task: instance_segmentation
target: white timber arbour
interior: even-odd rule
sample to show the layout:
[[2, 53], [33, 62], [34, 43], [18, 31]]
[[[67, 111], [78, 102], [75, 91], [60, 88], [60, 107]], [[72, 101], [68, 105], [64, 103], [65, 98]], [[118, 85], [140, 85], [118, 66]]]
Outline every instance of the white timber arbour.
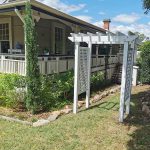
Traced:
[[[114, 35], [109, 32], [108, 31], [106, 35], [99, 33], [94, 34], [88, 33], [86, 34], [80, 33], [76, 34], [72, 32], [70, 37], [68, 37], [71, 41], [75, 43], [75, 60], [74, 81], [74, 100], [73, 113], [77, 114], [78, 108], [78, 95], [82, 93], [86, 92], [86, 108], [89, 108], [90, 102], [90, 86], [91, 66], [91, 60], [92, 44], [96, 44], [100, 45], [107, 44], [113, 45], [114, 44], [119, 44], [124, 45], [123, 60], [122, 74], [121, 91], [120, 100], [119, 121], [122, 123], [125, 117], [125, 113], [129, 115], [130, 109], [130, 102], [132, 83], [133, 64], [134, 60], [134, 52], [136, 51], [136, 47], [138, 36], [134, 35], [130, 36], [125, 35], [117, 36], [119, 35]], [[88, 44], [88, 47], [81, 47], [79, 43], [84, 42]]]

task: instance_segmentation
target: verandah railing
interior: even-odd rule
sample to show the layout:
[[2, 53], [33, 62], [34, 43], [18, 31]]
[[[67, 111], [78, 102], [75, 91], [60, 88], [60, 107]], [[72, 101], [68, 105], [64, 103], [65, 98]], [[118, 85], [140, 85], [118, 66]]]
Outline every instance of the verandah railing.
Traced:
[[[48, 74], [66, 72], [64, 71], [70, 70], [74, 68], [74, 56], [51, 56], [47, 57], [38, 57], [39, 61], [39, 65], [40, 71], [42, 74]], [[23, 55], [12, 55], [5, 54], [1, 55], [0, 56], [0, 72], [3, 73], [16, 73], [21, 75], [25, 75], [25, 56]], [[92, 58], [92, 72], [99, 71], [99, 70], [106, 71], [107, 68], [107, 70], [111, 76], [117, 63], [118, 63], [118, 57], [115, 55], [106, 56], [104, 55], [97, 55], [99, 56], [93, 55]]]
[[14, 55], [16, 56], [12, 55], [0, 55], [0, 72], [3, 73], [16, 73], [21, 75], [25, 75], [25, 60], [23, 55]]

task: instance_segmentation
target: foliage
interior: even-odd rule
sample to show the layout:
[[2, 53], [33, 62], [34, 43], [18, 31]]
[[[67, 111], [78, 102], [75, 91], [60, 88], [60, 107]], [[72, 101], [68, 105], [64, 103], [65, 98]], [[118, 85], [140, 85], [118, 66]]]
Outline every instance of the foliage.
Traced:
[[150, 83], [150, 41], [146, 41], [148, 42], [143, 43], [139, 48], [141, 52], [141, 56], [139, 60], [138, 61], [138, 62], [140, 66], [140, 78], [143, 84], [144, 83]]
[[143, 0], [143, 7], [145, 10], [146, 15], [149, 11], [150, 9], [150, 0]]
[[[39, 111], [48, 111], [62, 108], [64, 105], [72, 103], [73, 96], [74, 80], [74, 76], [73, 71], [69, 71], [64, 73], [58, 74], [46, 75], [48, 76], [41, 75], [40, 79], [41, 81], [41, 87], [40, 91], [39, 96], [43, 103], [41, 103], [42, 107]], [[18, 108], [20, 104], [24, 106], [24, 105], [27, 100], [25, 88], [26, 84], [26, 78], [15, 74], [1, 74], [0, 77], [0, 104], [1, 106], [5, 106], [17, 109]], [[92, 90], [99, 89], [99, 87], [100, 87], [104, 86], [105, 82], [104, 81], [104, 75], [102, 72], [98, 72], [91, 75], [91, 84]]]
[[[44, 104], [44, 109], [46, 110], [57, 109], [62, 107], [67, 104], [72, 102], [73, 97], [74, 79], [73, 75], [73, 71], [69, 71], [61, 74], [55, 74], [47, 76], [43, 76], [42, 79], [42, 84], [41, 93], [42, 93], [41, 97], [45, 103]], [[98, 72], [94, 74], [92, 74], [91, 79], [91, 83], [92, 89], [96, 89], [103, 86], [105, 83], [104, 79], [104, 75], [102, 72]]]
[[43, 103], [44, 103], [40, 96], [41, 94], [41, 90], [40, 92], [41, 86], [41, 81], [39, 69], [38, 62], [38, 54], [37, 41], [37, 37], [35, 29], [35, 25], [32, 16], [32, 12], [30, 3], [29, 2], [26, 4], [25, 19], [25, 26], [24, 26], [26, 38], [25, 40], [26, 44], [26, 59], [27, 63], [26, 67], [27, 85], [27, 94], [26, 105], [28, 109], [32, 111], [32, 113], [35, 113], [43, 109]]
[[20, 103], [24, 104], [24, 97], [25, 93], [24, 89], [26, 81], [25, 77], [20, 76], [15, 74], [0, 74], [0, 106], [3, 106], [13, 108], [17, 108]]
[[140, 37], [138, 37], [139, 39], [139, 43], [141, 43], [146, 37], [146, 35], [142, 33], [136, 32], [134, 33]]
[[41, 93], [42, 93], [41, 97], [44, 101], [44, 107], [46, 110], [50, 110], [55, 108], [59, 108], [63, 106], [68, 103], [69, 103], [69, 98], [72, 97], [73, 89], [73, 73], [72, 71], [68, 71], [68, 72], [60, 74], [55, 74], [47, 76], [43, 76], [42, 79], [42, 84]]
[[103, 72], [96, 72], [98, 73], [93, 73], [91, 77], [91, 86], [94, 90], [95, 89], [99, 88], [105, 84], [105, 82], [104, 77], [105, 79], [104, 74]]
[[142, 33], [138, 32], [134, 32], [128, 31], [128, 35], [133, 36], [134, 35], [138, 35], [138, 42], [141, 43], [146, 37], [146, 35]]

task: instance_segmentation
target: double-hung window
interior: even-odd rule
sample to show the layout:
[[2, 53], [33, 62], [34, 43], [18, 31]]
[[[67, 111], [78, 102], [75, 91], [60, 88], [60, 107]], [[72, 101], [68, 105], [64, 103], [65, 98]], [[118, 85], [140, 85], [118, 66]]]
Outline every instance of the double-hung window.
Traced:
[[8, 49], [10, 48], [9, 33], [10, 32], [9, 29], [9, 23], [0, 23], [0, 52], [3, 53], [8, 53]]

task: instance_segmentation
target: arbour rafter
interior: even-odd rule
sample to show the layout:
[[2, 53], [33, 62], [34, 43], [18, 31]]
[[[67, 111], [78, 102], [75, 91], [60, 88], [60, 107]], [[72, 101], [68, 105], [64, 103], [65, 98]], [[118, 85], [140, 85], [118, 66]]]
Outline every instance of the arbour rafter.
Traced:
[[73, 42], [85, 42], [87, 43], [91, 42], [93, 44], [124, 44], [124, 42], [129, 42], [136, 41], [134, 40], [138, 38], [138, 36], [137, 35], [129, 36], [123, 35], [125, 36], [121, 35], [122, 36], [112, 35], [112, 34], [108, 32], [107, 35], [102, 34], [98, 32], [95, 34], [89, 33], [85, 34], [81, 33], [75, 34], [76, 33], [71, 33], [71, 37], [69, 37], [69, 41], [70, 40]]

